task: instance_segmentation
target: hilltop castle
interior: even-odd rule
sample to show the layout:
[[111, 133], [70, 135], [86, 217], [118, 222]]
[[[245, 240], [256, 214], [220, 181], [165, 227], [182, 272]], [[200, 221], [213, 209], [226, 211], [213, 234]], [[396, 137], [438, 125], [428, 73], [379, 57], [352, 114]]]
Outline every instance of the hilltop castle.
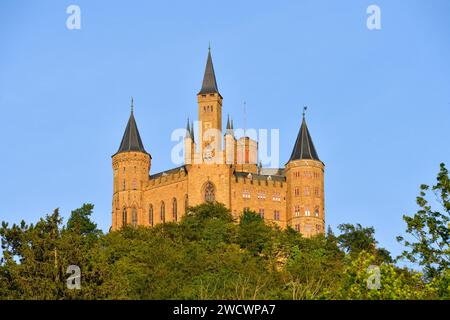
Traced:
[[116, 230], [127, 224], [150, 226], [160, 223], [179, 220], [189, 206], [193, 206], [208, 201], [216, 201], [225, 204], [236, 218], [247, 208], [259, 213], [267, 222], [273, 222], [283, 228], [290, 226], [307, 237], [324, 231], [325, 220], [324, 201], [324, 165], [319, 158], [308, 130], [304, 115], [292, 153], [285, 167], [277, 169], [262, 168], [257, 162], [258, 143], [246, 136], [237, 139], [234, 134], [233, 122], [228, 118], [224, 135], [224, 148], [222, 148], [222, 97], [218, 89], [210, 51], [209, 50], [202, 86], [197, 96], [198, 103], [199, 141], [195, 142], [193, 125], [188, 122], [184, 142], [184, 165], [160, 173], [150, 174], [151, 156], [144, 148], [132, 110], [119, 149], [112, 157], [114, 181], [112, 208], [112, 229]]

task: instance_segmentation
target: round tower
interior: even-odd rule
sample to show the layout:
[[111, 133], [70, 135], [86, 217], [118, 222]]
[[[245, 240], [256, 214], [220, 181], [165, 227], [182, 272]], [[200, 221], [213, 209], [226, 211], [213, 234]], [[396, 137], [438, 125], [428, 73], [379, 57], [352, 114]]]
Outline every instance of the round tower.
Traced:
[[144, 217], [143, 196], [144, 187], [148, 180], [151, 163], [151, 155], [145, 151], [136, 123], [133, 112], [133, 99], [131, 105], [131, 113], [118, 151], [112, 157], [112, 162], [114, 178], [112, 213], [112, 230], [117, 230], [127, 224], [137, 226]]
[[301, 233], [306, 237], [309, 237], [316, 234], [325, 234], [325, 228], [324, 191], [324, 164], [319, 158], [310, 135], [305, 118], [305, 112], [303, 112], [303, 117], [301, 126], [290, 158], [285, 167], [285, 172], [287, 184], [287, 213], [288, 225]]

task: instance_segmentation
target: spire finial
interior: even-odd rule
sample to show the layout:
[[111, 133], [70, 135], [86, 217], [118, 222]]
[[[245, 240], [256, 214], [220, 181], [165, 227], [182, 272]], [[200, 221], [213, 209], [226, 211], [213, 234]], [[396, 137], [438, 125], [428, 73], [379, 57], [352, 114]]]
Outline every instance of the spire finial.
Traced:
[[131, 98], [131, 113], [133, 113], [134, 105], [134, 100], [132, 96]]
[[211, 48], [210, 41], [208, 43], [208, 50], [210, 53]]
[[308, 107], [306, 105], [305, 107], [304, 105], [302, 115], [304, 119], [305, 117], [305, 115]]

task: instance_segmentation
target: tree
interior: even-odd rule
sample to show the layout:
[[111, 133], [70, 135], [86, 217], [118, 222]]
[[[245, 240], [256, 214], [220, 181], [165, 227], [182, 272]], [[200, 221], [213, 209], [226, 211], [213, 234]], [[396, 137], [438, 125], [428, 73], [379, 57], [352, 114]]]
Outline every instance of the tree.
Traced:
[[239, 224], [238, 240], [241, 248], [245, 248], [252, 254], [257, 255], [263, 252], [263, 250], [270, 250], [272, 233], [271, 233], [272, 229], [268, 226], [265, 223], [261, 216], [253, 211], [245, 210], [241, 216]]
[[8, 298], [19, 299], [54, 299], [63, 290], [61, 281], [64, 276], [61, 260], [61, 252], [59, 249], [61, 235], [59, 227], [62, 222], [58, 209], [55, 209], [53, 213], [42, 218], [34, 225], [27, 225], [23, 220], [19, 225], [13, 224], [10, 228], [7, 222], [3, 222], [0, 231], [1, 242], [3, 251], [2, 266], [3, 278], [7, 285], [9, 294]]
[[296, 299], [318, 299], [322, 297], [327, 293], [336, 291], [341, 282], [341, 277], [344, 265], [344, 254], [338, 249], [337, 245], [334, 245], [322, 235], [317, 235], [310, 238], [300, 238], [297, 244], [292, 247], [285, 269], [288, 273], [289, 281], [288, 286], [292, 294], [289, 298]]
[[362, 250], [344, 271], [344, 280], [341, 287], [338, 291], [337, 295], [337, 299], [363, 300], [391, 300], [414, 299], [431, 299], [436, 298], [436, 291], [433, 287], [422, 280], [422, 274], [405, 269], [401, 269], [391, 264], [374, 265], [377, 259], [375, 255]]
[[97, 225], [90, 219], [93, 212], [94, 205], [85, 203], [82, 207], [72, 211], [70, 217], [67, 222], [66, 226], [66, 230], [80, 234], [84, 236], [90, 236], [97, 237], [103, 234], [101, 230], [97, 229]]
[[356, 258], [360, 252], [365, 251], [369, 252], [374, 254], [378, 263], [387, 262], [392, 262], [392, 259], [390, 255], [389, 251], [383, 248], [377, 248], [378, 243], [375, 238], [375, 229], [372, 227], [362, 227], [359, 223], [355, 225], [349, 224], [342, 224], [337, 227], [342, 233], [337, 237], [338, 241], [340, 247], [353, 258]]
[[404, 258], [423, 267], [426, 278], [430, 279], [441, 276], [443, 272], [449, 268], [450, 260], [450, 251], [449, 247], [450, 237], [450, 181], [448, 171], [442, 162], [440, 166], [440, 171], [437, 176], [437, 183], [430, 188], [434, 193], [436, 197], [437, 203], [441, 205], [442, 212], [433, 209], [429, 201], [426, 197], [430, 187], [424, 184], [420, 186], [420, 195], [415, 199], [420, 208], [413, 216], [404, 215], [403, 218], [407, 225], [406, 233], [408, 233], [413, 240], [407, 240], [402, 236], [398, 236], [397, 240], [408, 248], [398, 258]]

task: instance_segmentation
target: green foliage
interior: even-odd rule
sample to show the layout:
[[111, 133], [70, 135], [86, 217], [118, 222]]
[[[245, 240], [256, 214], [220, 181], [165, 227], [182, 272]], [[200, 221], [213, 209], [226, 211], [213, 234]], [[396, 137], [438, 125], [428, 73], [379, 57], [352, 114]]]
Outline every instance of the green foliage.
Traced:
[[91, 221], [90, 217], [93, 211], [94, 206], [91, 204], [83, 204], [82, 207], [71, 212], [71, 215], [67, 222], [66, 230], [70, 232], [74, 232], [81, 235], [85, 236], [96, 237], [100, 236], [102, 234], [101, 230], [97, 229], [97, 224]]
[[264, 251], [266, 253], [271, 250], [272, 244], [272, 228], [271, 228], [265, 224], [263, 219], [255, 212], [246, 210], [241, 217], [240, 220], [238, 232], [238, 241], [241, 247], [247, 249], [251, 254], [256, 255], [260, 254]]
[[[351, 262], [344, 272], [345, 277], [341, 287], [338, 292], [337, 298], [341, 299], [368, 300], [426, 299], [431, 299], [436, 298], [436, 293], [432, 286], [423, 282], [421, 274], [404, 269], [400, 269], [392, 264], [388, 264], [376, 265], [377, 258], [372, 254], [365, 251], [361, 251], [356, 259]], [[377, 274], [370, 271], [369, 266], [374, 266], [379, 268], [379, 289], [375, 286], [371, 289], [368, 283], [376, 283], [374, 278]]]
[[363, 227], [359, 224], [354, 225], [350, 224], [342, 224], [337, 227], [343, 233], [337, 237], [340, 247], [346, 252], [354, 259], [363, 251], [373, 253], [376, 258], [376, 263], [389, 262], [393, 262], [389, 251], [383, 248], [377, 248], [376, 246], [378, 242], [376, 241], [375, 236], [375, 229], [372, 227]]
[[[251, 211], [244, 211], [236, 224], [228, 208], [221, 204], [206, 203], [189, 209], [180, 222], [159, 224], [152, 228], [127, 226], [119, 230], [103, 235], [91, 219], [93, 205], [86, 204], [72, 212], [68, 222], [64, 225], [57, 209], [34, 225], [28, 225], [24, 222], [10, 226], [3, 221], [0, 231], [3, 253], [0, 265], [0, 299], [407, 299], [448, 298], [449, 274], [445, 272], [428, 284], [423, 281], [420, 274], [385, 263], [389, 254], [377, 248], [373, 229], [346, 224], [341, 235], [335, 236], [329, 227], [326, 237], [322, 235], [306, 238], [291, 228], [283, 230], [273, 225], [267, 225], [259, 215]], [[380, 264], [383, 288], [374, 291], [367, 288], [367, 267], [371, 264]], [[67, 277], [66, 270], [69, 265], [78, 265], [81, 270], [81, 290], [69, 290], [66, 285]]]
[[450, 250], [449, 246], [450, 240], [450, 181], [448, 171], [442, 162], [437, 178], [437, 183], [431, 188], [436, 198], [437, 202], [441, 207], [441, 211], [434, 210], [426, 197], [430, 189], [429, 185], [421, 185], [420, 190], [420, 194], [416, 200], [420, 208], [412, 217], [404, 215], [403, 218], [407, 225], [406, 231], [409, 235], [408, 240], [401, 236], [396, 239], [407, 248], [399, 258], [405, 258], [414, 263], [417, 263], [424, 268], [425, 275], [428, 280], [436, 278], [448, 279], [448, 271], [450, 263]]

